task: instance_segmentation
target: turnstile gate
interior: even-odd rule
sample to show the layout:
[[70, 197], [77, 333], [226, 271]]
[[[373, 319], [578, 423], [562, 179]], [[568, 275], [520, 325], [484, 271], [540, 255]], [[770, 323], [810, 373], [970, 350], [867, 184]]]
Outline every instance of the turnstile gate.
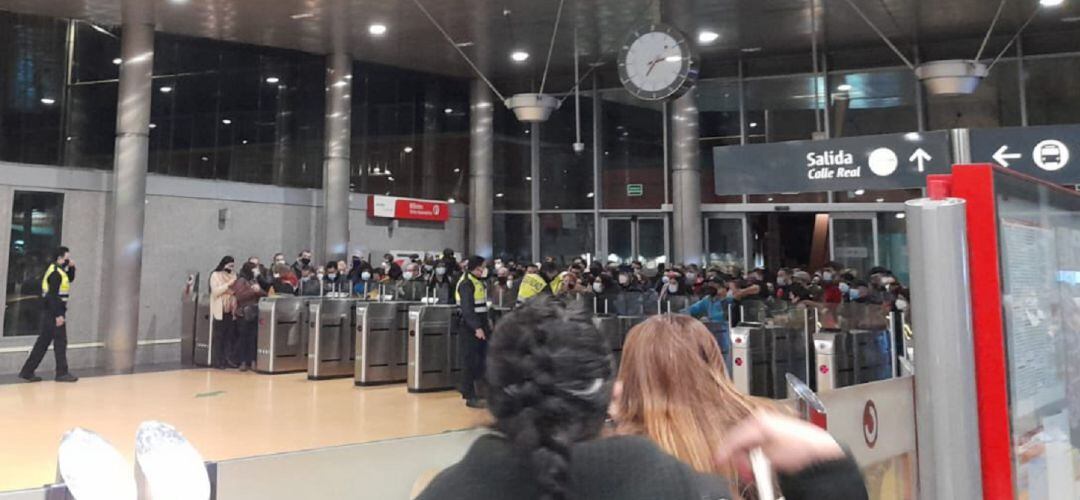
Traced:
[[208, 296], [202, 295], [196, 305], [195, 326], [193, 353], [193, 365], [204, 367], [212, 367], [214, 362], [213, 355], [213, 343], [220, 340], [214, 339], [212, 330], [213, 324], [210, 309], [210, 301]]
[[621, 359], [623, 348], [627, 334], [633, 327], [645, 320], [645, 316], [625, 316], [597, 315], [592, 318], [593, 323], [602, 336], [606, 339], [611, 349], [616, 365], [616, 369], [621, 363]]
[[751, 324], [743, 324], [734, 328], [731, 333], [733, 358], [732, 377], [737, 389], [746, 394], [777, 399], [787, 398], [787, 388], [786, 373], [792, 373], [801, 376], [806, 372], [807, 352], [805, 332], [797, 328]]
[[355, 369], [355, 334], [354, 311], [356, 300], [345, 298], [324, 298], [320, 300], [311, 300], [308, 304], [308, 311], [306, 324], [307, 348], [307, 367], [308, 379], [317, 380], [352, 376]]
[[462, 368], [462, 363], [455, 324], [459, 315], [457, 305], [414, 305], [409, 308], [407, 388], [409, 392], [427, 392], [453, 389], [457, 384]]
[[356, 334], [354, 376], [356, 385], [361, 386], [403, 382], [407, 381], [408, 353], [408, 309], [411, 303], [407, 302], [357, 302], [355, 312]]
[[889, 330], [853, 330], [849, 332], [821, 332], [814, 335], [815, 359], [817, 370], [817, 393], [849, 386], [888, 379], [892, 377], [892, 350]]
[[306, 370], [307, 339], [304, 325], [305, 321], [307, 300], [301, 297], [285, 296], [275, 296], [261, 299], [258, 305], [258, 324], [257, 351], [255, 371], [268, 374], [297, 372]]

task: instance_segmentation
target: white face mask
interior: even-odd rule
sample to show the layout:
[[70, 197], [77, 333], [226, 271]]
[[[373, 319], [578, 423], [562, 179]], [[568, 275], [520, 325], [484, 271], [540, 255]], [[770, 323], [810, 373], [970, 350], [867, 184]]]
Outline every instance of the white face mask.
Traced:
[[663, 276], [661, 280], [663, 282], [661, 283], [667, 284], [670, 280], [671, 279], [667, 276]]
[[778, 277], [777, 280], [777, 285], [781, 286], [785, 286], [789, 284], [787, 278], [782, 277]]
[[361, 273], [361, 276], [362, 280], [367, 281], [371, 279], [371, 273], [366, 271], [365, 271]]
[[403, 278], [406, 280], [412, 280], [414, 277], [414, 273], [410, 272], [404, 272], [403, 274]]
[[840, 291], [845, 294], [849, 292], [851, 286], [847, 283], [841, 283], [839, 286]]
[[442, 276], [446, 274], [446, 268], [444, 267], [438, 267], [435, 269], [435, 273], [440, 276]]
[[509, 288], [513, 288], [513, 280], [511, 279], [507, 279], [506, 284], [506, 288], [511, 289]]
[[322, 280], [324, 279], [324, 274], [320, 273], [317, 274], [317, 279], [321, 281]]
[[822, 274], [822, 277], [823, 281], [827, 282], [831, 282], [833, 278], [833, 274], [830, 272], [826, 272]]
[[697, 277], [695, 273], [687, 273], [686, 278], [687, 281], [691, 283], [695, 282]]
[[620, 275], [618, 279], [620, 284], [625, 285], [629, 284], [629, 277], [626, 275]]
[[594, 283], [592, 286], [593, 291], [596, 293], [602, 293], [603, 291], [603, 285], [600, 283]]
[[280, 274], [279, 273], [275, 273], [274, 272], [273, 277], [276, 279], [280, 278]]
[[902, 311], [906, 311], [908, 308], [908, 301], [904, 299], [897, 299], [895, 303], [897, 310]]
[[668, 289], [669, 293], [677, 293], [679, 288], [677, 284], [673, 283], [672, 283], [668, 285]]
[[258, 267], [254, 267], [251, 271], [252, 271], [253, 275], [258, 276], [260, 273], [260, 271]]

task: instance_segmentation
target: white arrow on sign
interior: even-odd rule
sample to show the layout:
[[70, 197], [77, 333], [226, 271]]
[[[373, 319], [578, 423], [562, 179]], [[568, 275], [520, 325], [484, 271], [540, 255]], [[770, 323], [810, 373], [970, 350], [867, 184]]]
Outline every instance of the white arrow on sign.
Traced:
[[909, 159], [909, 162], [917, 162], [918, 166], [918, 172], [924, 172], [925, 166], [925, 162], [932, 160], [932, 156], [923, 149], [922, 148], [918, 148]]
[[1022, 158], [1021, 153], [1007, 153], [1009, 146], [1005, 145], [998, 149], [992, 157], [994, 160], [1002, 166], [1008, 168], [1010, 165], [1008, 160], [1014, 160]]

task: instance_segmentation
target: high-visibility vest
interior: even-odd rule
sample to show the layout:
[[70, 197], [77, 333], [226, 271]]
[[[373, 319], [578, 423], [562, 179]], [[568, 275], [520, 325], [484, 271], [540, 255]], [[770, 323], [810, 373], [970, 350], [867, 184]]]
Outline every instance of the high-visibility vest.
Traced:
[[68, 275], [65, 270], [54, 263], [48, 267], [42, 279], [41, 285], [42, 295], [43, 297], [50, 292], [48, 280], [52, 273], [59, 273], [61, 280], [60, 286], [58, 291], [58, 295], [62, 301], [67, 301], [69, 296], [70, 288], [70, 280]]
[[569, 271], [564, 271], [555, 277], [550, 284], [550, 288], [553, 294], [560, 293], [562, 285], [566, 277], [570, 274]]
[[543, 293], [545, 289], [547, 289], [549, 285], [542, 277], [536, 274], [526, 274], [523, 279], [518, 292], [518, 301], [523, 302]]
[[487, 294], [485, 285], [471, 273], [465, 272], [459, 280], [455, 288], [455, 298], [457, 303], [461, 304], [460, 286], [467, 278], [472, 282], [474, 289], [473, 295], [474, 303], [474, 313], [488, 313]]

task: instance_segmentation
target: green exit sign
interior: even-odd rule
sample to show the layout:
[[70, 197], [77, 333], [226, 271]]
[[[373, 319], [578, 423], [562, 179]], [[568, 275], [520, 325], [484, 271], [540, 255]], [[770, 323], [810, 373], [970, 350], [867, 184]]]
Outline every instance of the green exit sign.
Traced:
[[643, 184], [627, 184], [627, 197], [642, 197], [644, 193], [644, 188]]

